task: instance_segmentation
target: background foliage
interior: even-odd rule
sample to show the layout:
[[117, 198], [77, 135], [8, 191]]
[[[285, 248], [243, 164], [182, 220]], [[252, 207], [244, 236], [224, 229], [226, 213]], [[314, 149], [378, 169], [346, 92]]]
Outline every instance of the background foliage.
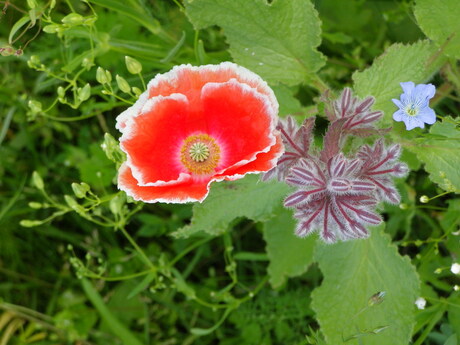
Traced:
[[[460, 261], [460, 171], [460, 137], [459, 2], [455, 0], [432, 1], [330, 0], [157, 0], [38, 0], [16, 1], [0, 1], [0, 76], [0, 344], [362, 344], [460, 344], [460, 277], [449, 270], [452, 264]], [[320, 243], [316, 236], [300, 239], [293, 235], [294, 222], [290, 211], [281, 206], [290, 187], [277, 182], [263, 183], [253, 175], [236, 182], [215, 184], [205, 203], [192, 205], [140, 204], [126, 198], [113, 183], [123, 156], [117, 146], [114, 118], [131, 104], [152, 77], [182, 63], [197, 65], [233, 60], [261, 75], [273, 88], [280, 102], [280, 116], [291, 114], [300, 119], [318, 114], [315, 144], [320, 145], [326, 124], [319, 96], [329, 88], [335, 92], [350, 85], [361, 98], [371, 94], [377, 99], [374, 108], [386, 112], [381, 127], [394, 126], [385, 139], [404, 146], [403, 160], [412, 168], [408, 178], [397, 182], [403, 201], [399, 206], [380, 205], [387, 224], [373, 229], [370, 239], [327, 245]], [[391, 101], [401, 93], [400, 82], [435, 83], [438, 92], [431, 104], [440, 119], [428, 130], [405, 131], [403, 124], [391, 121], [395, 107]], [[420, 296], [428, 302], [425, 310], [418, 310], [413, 302]]]

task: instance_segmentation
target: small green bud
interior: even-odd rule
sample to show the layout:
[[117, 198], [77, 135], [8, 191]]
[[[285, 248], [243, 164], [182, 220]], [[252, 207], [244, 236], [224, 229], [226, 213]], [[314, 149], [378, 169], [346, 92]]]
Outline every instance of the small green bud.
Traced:
[[77, 92], [78, 96], [78, 98], [80, 101], [81, 102], [85, 101], [90, 98], [91, 92], [91, 87], [89, 83], [87, 83], [83, 88], [79, 88]]
[[420, 200], [421, 203], [428, 203], [430, 200], [428, 196], [424, 195], [422, 195], [419, 200]]
[[110, 72], [111, 71], [106, 70], [105, 72], [108, 83], [110, 83], [112, 80], [112, 76]]
[[98, 67], [96, 73], [96, 79], [100, 84], [104, 84], [108, 83], [107, 75], [106, 74], [104, 69], [100, 67]]
[[57, 93], [59, 98], [64, 98], [65, 96], [65, 89], [61, 86], [60, 85], [57, 89]]
[[94, 63], [93, 59], [88, 58], [84, 58], [82, 61], [81, 66], [85, 68], [86, 70], [90, 70], [94, 65]]
[[28, 105], [31, 111], [31, 112], [36, 114], [41, 112], [42, 110], [42, 105], [39, 101], [33, 100], [29, 100]]
[[84, 207], [79, 204], [74, 198], [68, 195], [64, 195], [64, 199], [69, 207], [79, 215], [84, 218], [86, 219], [90, 219], [91, 218]]
[[56, 0], [51, 0], [49, 7], [49, 9], [53, 9], [56, 5]]
[[50, 24], [43, 27], [43, 29], [44, 32], [51, 34], [57, 33], [59, 30], [60, 26], [56, 24]]
[[86, 195], [90, 190], [90, 186], [87, 184], [83, 182], [79, 184], [77, 183], [72, 183], [71, 186], [74, 193], [77, 198], [84, 198]]
[[35, 67], [36, 66], [40, 65], [41, 62], [39, 56], [35, 55], [32, 55], [27, 62], [28, 66], [31, 68]]
[[132, 87], [132, 89], [133, 93], [137, 96], [140, 96], [142, 94], [142, 90], [140, 90], [140, 89], [136, 87]]
[[32, 181], [35, 187], [39, 190], [44, 190], [44, 184], [43, 180], [40, 175], [39, 175], [37, 171], [34, 171], [32, 175]]
[[117, 74], [116, 77], [117, 84], [120, 90], [125, 93], [129, 93], [131, 89], [129, 83], [122, 77]]
[[408, 205], [404, 203], [400, 203], [402, 204], [399, 204], [399, 208], [402, 210], [407, 210], [408, 209]]
[[25, 220], [21, 220], [19, 224], [23, 227], [33, 227], [41, 225], [44, 222], [37, 220], [31, 220], [23, 219]]
[[36, 202], [29, 202], [28, 205], [30, 208], [35, 209], [39, 209], [43, 208], [44, 205], [40, 203]]
[[113, 198], [111, 199], [109, 203], [109, 207], [112, 213], [112, 214], [117, 215], [121, 213], [122, 209], [126, 199], [125, 200], [124, 194], [118, 194]]
[[82, 24], [83, 20], [83, 18], [80, 14], [76, 13], [72, 13], [66, 16], [61, 20], [63, 24], [70, 25], [74, 26]]
[[128, 56], [125, 56], [125, 62], [129, 73], [133, 74], [137, 74], [141, 73], [142, 69], [142, 67], [141, 63], [137, 60]]
[[104, 141], [101, 145], [101, 147], [104, 152], [109, 160], [116, 163], [121, 163], [126, 160], [125, 154], [122, 152], [118, 145], [118, 141], [113, 138], [109, 133], [105, 133], [104, 137]]

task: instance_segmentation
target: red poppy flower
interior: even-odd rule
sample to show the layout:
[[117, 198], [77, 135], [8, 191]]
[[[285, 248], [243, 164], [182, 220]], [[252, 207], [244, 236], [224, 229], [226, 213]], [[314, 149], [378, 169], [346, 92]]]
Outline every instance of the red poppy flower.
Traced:
[[283, 150], [281, 139], [276, 129], [278, 106], [274, 93], [260, 77], [246, 69], [228, 62], [217, 65], [209, 65], [198, 67], [187, 65], [176, 66], [169, 72], [155, 77], [149, 84], [146, 92], [142, 94], [134, 105], [118, 116], [117, 127], [121, 132], [120, 147], [127, 155], [127, 160], [120, 168], [118, 179], [119, 188], [135, 199], [150, 202], [181, 203], [204, 200], [213, 181], [234, 180], [241, 178], [246, 174], [265, 172], [274, 167]]

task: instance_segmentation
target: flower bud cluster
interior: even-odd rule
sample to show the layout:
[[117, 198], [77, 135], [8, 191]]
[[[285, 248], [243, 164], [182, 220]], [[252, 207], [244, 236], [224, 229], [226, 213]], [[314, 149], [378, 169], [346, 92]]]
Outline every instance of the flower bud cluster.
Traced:
[[330, 124], [325, 135], [322, 149], [312, 148], [314, 118], [308, 118], [299, 126], [291, 116], [279, 122], [278, 128], [282, 135], [285, 151], [278, 161], [277, 166], [264, 175], [265, 180], [275, 177], [294, 187], [295, 191], [285, 199], [284, 206], [294, 209], [294, 215], [297, 220], [296, 235], [303, 237], [317, 231], [324, 242], [333, 243], [337, 241], [368, 237], [369, 233], [366, 226], [379, 224], [382, 220], [376, 209], [377, 204], [382, 201], [396, 204], [400, 203], [400, 196], [393, 183], [393, 178], [406, 176], [408, 169], [407, 165], [398, 161], [402, 148], [398, 145], [385, 146], [383, 139], [379, 139], [372, 145], [365, 145], [352, 154], [345, 155], [343, 149], [347, 136], [363, 137], [383, 133], [388, 130], [377, 129], [375, 124], [384, 114], [379, 111], [370, 111], [375, 99], [371, 96], [361, 101], [353, 96], [350, 89], [346, 88], [337, 100], [330, 100], [327, 94], [323, 99], [326, 104], [325, 112]]

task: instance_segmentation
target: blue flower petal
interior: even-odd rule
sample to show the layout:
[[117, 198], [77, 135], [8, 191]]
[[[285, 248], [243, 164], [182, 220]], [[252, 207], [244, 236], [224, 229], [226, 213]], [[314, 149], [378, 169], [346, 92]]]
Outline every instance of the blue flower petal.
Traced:
[[403, 102], [402, 104], [401, 101], [396, 99], [392, 99], [393, 103], [398, 107], [401, 109], [404, 108]]
[[424, 122], [428, 124], [434, 124], [436, 121], [436, 115], [433, 109], [429, 108], [430, 107], [425, 107], [419, 111], [419, 113], [417, 116], [417, 118]]
[[412, 103], [412, 98], [410, 94], [404, 93], [400, 96], [401, 101], [403, 105], [403, 107], [405, 107], [409, 104]]
[[401, 82], [400, 84], [405, 94], [411, 95], [413, 90], [414, 90], [415, 86], [414, 82], [408, 81], [410, 82]]
[[424, 124], [422, 120], [421, 120], [416, 117], [406, 116], [407, 117], [403, 120], [406, 126], [406, 130], [411, 130], [417, 127], [424, 128]]
[[393, 115], [393, 119], [396, 121], [401, 122], [399, 121], [404, 121], [405, 117], [407, 116], [404, 111], [400, 110], [397, 110]]
[[431, 99], [434, 95], [436, 90], [433, 84], [420, 84], [415, 87], [414, 94], [418, 97], [416, 98], [427, 100]]

